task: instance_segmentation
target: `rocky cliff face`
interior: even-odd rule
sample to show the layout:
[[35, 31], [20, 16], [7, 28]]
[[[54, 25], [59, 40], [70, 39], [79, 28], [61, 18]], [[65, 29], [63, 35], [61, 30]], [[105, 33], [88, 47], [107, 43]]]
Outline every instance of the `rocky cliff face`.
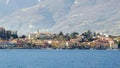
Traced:
[[[119, 5], [120, 7], [120, 1], [118, 0], [37, 0], [30, 0], [30, 2], [29, 2], [26, 0], [26, 4], [24, 3], [26, 5], [23, 5], [24, 0], [21, 0], [21, 4], [19, 4], [18, 7], [8, 14], [4, 15], [1, 16], [0, 21], [0, 25], [8, 29], [18, 30], [19, 34], [21, 34], [25, 33], [25, 34], [29, 33], [34, 32], [39, 29], [41, 32], [44, 31], [57, 32], [62, 31], [68, 33], [66, 32], [71, 32], [76, 31], [81, 33], [89, 29], [93, 31], [98, 31], [96, 32], [115, 34], [120, 34], [120, 16], [120, 10]], [[18, 1], [16, 0], [10, 0], [12, 1], [18, 3]], [[2, 9], [1, 11], [0, 9], [0, 15], [1, 13]], [[2, 0], [0, 0], [1, 3]], [[3, 6], [2, 8], [4, 8]]]

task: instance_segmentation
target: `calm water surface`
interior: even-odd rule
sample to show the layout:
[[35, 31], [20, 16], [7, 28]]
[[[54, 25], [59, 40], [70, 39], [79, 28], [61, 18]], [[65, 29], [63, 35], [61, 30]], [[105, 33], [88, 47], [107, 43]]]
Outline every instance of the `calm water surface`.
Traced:
[[35, 49], [37, 50], [23, 49], [17, 49], [19, 50], [13, 49], [4, 49], [6, 50], [2, 49], [4, 50], [0, 50], [0, 68], [120, 68], [120, 51], [118, 50], [41, 50]]

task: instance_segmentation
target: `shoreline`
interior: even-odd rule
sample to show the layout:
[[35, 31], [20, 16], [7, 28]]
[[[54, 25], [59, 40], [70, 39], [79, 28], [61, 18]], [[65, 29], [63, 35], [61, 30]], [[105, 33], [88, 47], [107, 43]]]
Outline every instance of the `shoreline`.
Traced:
[[60, 49], [48, 48], [0, 48], [0, 50], [7, 49], [12, 49], [10, 50], [14, 49], [18, 50], [22, 49], [25, 50], [23, 49], [27, 50], [25, 49], [36, 50], [120, 50], [120, 48], [114, 49], [92, 49], [94, 48], [88, 49], [81, 49], [77, 48], [73, 49], [65, 48], [67, 49]]

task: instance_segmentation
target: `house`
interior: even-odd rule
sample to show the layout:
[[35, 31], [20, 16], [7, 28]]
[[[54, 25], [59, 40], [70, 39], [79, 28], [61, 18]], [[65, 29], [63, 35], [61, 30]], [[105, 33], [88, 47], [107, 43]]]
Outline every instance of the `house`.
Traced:
[[51, 34], [49, 33], [35, 33], [33, 34], [29, 34], [28, 37], [30, 39], [51, 39]]
[[14, 48], [16, 44], [12, 42], [0, 42], [0, 48]]
[[118, 44], [113, 41], [114, 40], [109, 40], [108, 43], [109, 41], [109, 45], [110, 49], [117, 49], [118, 48]]

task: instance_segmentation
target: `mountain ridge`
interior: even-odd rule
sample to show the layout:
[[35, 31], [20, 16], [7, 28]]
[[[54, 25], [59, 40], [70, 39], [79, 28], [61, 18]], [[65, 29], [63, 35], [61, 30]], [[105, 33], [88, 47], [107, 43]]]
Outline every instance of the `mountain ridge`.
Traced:
[[25, 34], [32, 33], [38, 30], [39, 28], [40, 32], [58, 32], [62, 31], [66, 33], [74, 32], [74, 31], [82, 33], [83, 32], [87, 30], [90, 30], [98, 32], [105, 34], [105, 33], [109, 34], [118, 35], [120, 34], [120, 20], [119, 16], [120, 14], [120, 10], [119, 6], [120, 6], [119, 2], [120, 2], [119, 0], [98, 0], [61, 0], [41, 0], [41, 1], [32, 6], [21, 8], [18, 9], [12, 13], [7, 16], [0, 18], [0, 25], [3, 27], [8, 28], [6, 29], [18, 30], [19, 34]]

